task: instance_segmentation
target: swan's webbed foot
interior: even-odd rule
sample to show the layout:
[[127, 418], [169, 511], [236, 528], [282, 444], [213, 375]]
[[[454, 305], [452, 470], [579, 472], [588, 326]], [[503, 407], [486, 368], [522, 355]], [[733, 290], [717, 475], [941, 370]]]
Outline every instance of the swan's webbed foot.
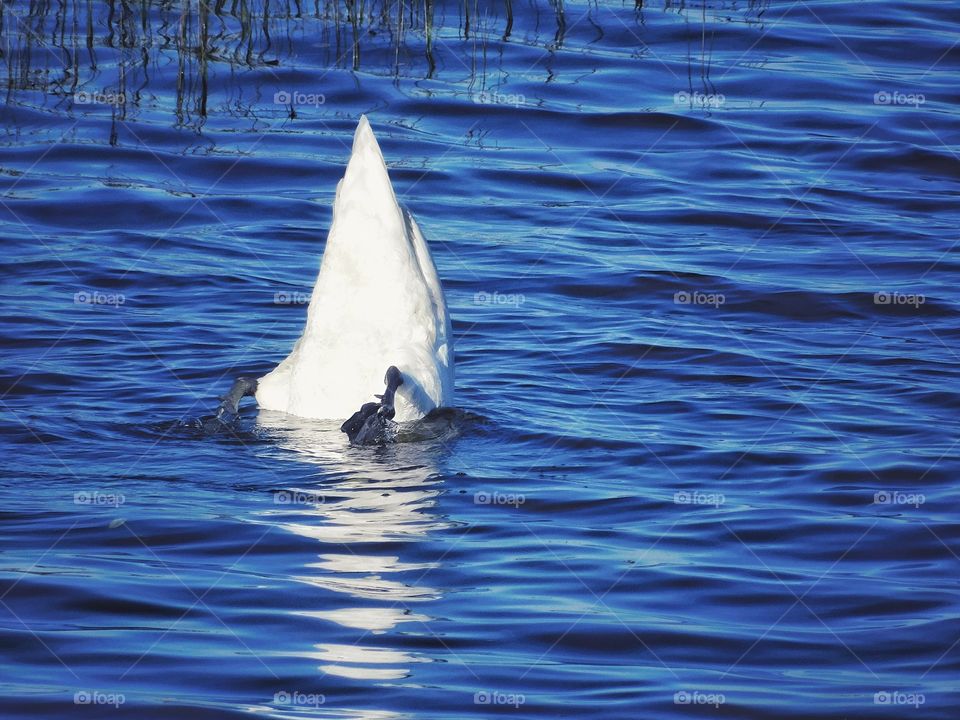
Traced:
[[395, 436], [396, 424], [391, 420], [395, 415], [395, 394], [398, 387], [403, 384], [401, 373], [395, 366], [389, 366], [385, 378], [386, 389], [382, 395], [375, 395], [381, 402], [367, 402], [340, 427], [341, 431], [347, 434], [351, 444], [383, 444], [392, 440]]

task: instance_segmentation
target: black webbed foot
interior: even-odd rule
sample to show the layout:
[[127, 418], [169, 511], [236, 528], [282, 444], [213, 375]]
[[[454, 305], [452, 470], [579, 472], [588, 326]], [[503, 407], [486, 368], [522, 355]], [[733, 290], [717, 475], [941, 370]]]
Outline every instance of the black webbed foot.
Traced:
[[383, 444], [392, 440], [396, 426], [392, 419], [395, 415], [395, 394], [398, 387], [403, 384], [401, 373], [395, 366], [389, 366], [385, 378], [386, 389], [382, 395], [375, 395], [381, 402], [367, 402], [340, 427], [341, 431], [347, 434], [351, 444]]

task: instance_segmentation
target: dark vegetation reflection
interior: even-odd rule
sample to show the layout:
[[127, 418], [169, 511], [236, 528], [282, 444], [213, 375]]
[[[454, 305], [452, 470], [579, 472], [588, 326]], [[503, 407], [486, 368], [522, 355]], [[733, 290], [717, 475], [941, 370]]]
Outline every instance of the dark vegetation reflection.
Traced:
[[[264, 120], [298, 114], [293, 104], [265, 111], [262, 94], [279, 79], [276, 70], [301, 55], [309, 55], [314, 65], [415, 79], [432, 79], [445, 70], [466, 77], [469, 91], [495, 90], [505, 75], [504, 50], [510, 43], [540, 49], [549, 72], [551, 55], [563, 48], [569, 20], [564, 0], [418, 1], [275, 2], [238, 0], [138, 2], [76, 0], [65, 2], [0, 3], [0, 30], [5, 41], [0, 49], [6, 81], [5, 103], [74, 112], [105, 104], [112, 115], [110, 143], [118, 143], [117, 123], [136, 116], [144, 108], [166, 110], [164, 96], [170, 93], [175, 126], [200, 131], [212, 114]], [[609, 8], [596, 3], [578, 21], [591, 26], [597, 42], [604, 37], [604, 25], [623, 25], [623, 10], [630, 7], [636, 30], [643, 27], [648, 13], [679, 13], [689, 20], [689, 88], [702, 87], [704, 93], [716, 92], [708, 76], [716, 24], [732, 20], [761, 25], [770, 0], [754, 0], [744, 3], [638, 0]], [[231, 73], [255, 72], [255, 82], [239, 83]], [[219, 69], [227, 73], [218, 89], [212, 80]], [[640, 57], [649, 50], [637, 37]], [[218, 106], [211, 107], [211, 95], [217, 96]]]

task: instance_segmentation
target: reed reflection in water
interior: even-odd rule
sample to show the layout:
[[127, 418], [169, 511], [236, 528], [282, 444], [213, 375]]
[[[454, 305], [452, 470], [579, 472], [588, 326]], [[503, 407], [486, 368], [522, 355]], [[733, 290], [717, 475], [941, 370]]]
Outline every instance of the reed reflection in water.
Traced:
[[[6, 104], [82, 115], [109, 115], [109, 143], [115, 146], [127, 121], [169, 115], [175, 127], [200, 133], [213, 120], [215, 130], [263, 130], [297, 117], [304, 110], [288, 100], [291, 88], [299, 88], [305, 75], [298, 68], [326, 67], [328, 72], [346, 69], [401, 79], [433, 80], [442, 72], [470, 94], [499, 92], [514, 73], [505, 54], [522, 50], [522, 57], [532, 59], [528, 72], [545, 70], [551, 81], [555, 54], [564, 47], [568, 10], [562, 0], [548, 0], [516, 6], [512, 0], [489, 2], [384, 1], [252, 2], [248, 0], [201, 0], [92, 3], [76, 0], [62, 3], [0, 4], [0, 32], [5, 44], [0, 53], [6, 76]], [[637, 1], [629, 34], [636, 42], [637, 59], [664, 60], [641, 38], [648, 13], [678, 13], [689, 25], [687, 72], [690, 87], [712, 95], [718, 91], [710, 78], [715, 33], [733, 17], [761, 25], [770, 0], [752, 0], [746, 4]], [[576, 24], [594, 28], [597, 40], [624, 23], [619, 7], [578, 6]], [[308, 94], [315, 106], [327, 101], [322, 86]]]

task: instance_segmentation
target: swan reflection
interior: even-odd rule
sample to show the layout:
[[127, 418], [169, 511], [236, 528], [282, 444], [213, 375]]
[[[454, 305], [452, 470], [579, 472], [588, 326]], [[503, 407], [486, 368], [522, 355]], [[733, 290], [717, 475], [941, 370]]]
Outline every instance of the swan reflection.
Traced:
[[[316, 487], [288, 489], [294, 497], [316, 500], [311, 502], [274, 506], [262, 515], [281, 530], [318, 542], [316, 560], [290, 579], [334, 595], [329, 607], [295, 611], [304, 621], [332, 623], [358, 632], [356, 644], [319, 642], [299, 655], [316, 661], [322, 675], [377, 681], [397, 680], [408, 676], [414, 664], [427, 661], [423, 656], [367, 641], [387, 634], [404, 625], [424, 626], [432, 620], [428, 614], [412, 611], [407, 605], [440, 599], [440, 591], [419, 581], [439, 565], [412, 557], [415, 543], [451, 525], [434, 514], [441, 481], [436, 462], [442, 448], [435, 443], [401, 443], [383, 447], [363, 448], [351, 447], [335, 423], [310, 421], [261, 410], [257, 424], [270, 435], [281, 452], [294, 453], [297, 460], [317, 465], [322, 471]], [[315, 631], [318, 636], [323, 629], [318, 623]]]

